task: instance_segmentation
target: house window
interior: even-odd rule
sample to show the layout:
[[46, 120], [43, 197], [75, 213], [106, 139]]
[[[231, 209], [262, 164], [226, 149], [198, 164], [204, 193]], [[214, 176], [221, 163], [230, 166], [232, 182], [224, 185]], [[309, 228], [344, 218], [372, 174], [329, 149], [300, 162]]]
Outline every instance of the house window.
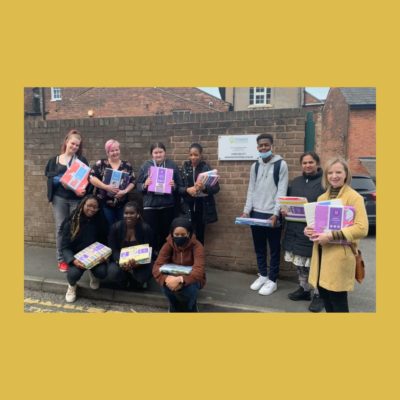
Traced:
[[261, 105], [267, 105], [271, 104], [271, 88], [265, 87], [251, 87], [250, 90], [249, 104], [254, 106]]
[[61, 93], [61, 88], [56, 88], [52, 87], [51, 90], [51, 101], [58, 101], [62, 100]]
[[172, 114], [175, 115], [187, 115], [191, 114], [191, 110], [185, 109], [174, 109], [176, 110], [172, 110]]

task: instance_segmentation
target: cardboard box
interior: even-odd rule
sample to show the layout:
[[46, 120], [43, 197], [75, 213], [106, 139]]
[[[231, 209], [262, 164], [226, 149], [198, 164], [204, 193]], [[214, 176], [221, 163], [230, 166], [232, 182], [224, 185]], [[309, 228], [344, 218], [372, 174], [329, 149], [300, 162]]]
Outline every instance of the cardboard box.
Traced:
[[75, 259], [79, 260], [85, 267], [86, 269], [90, 269], [99, 264], [102, 259], [106, 259], [110, 256], [112, 252], [110, 248], [98, 242], [96, 242], [74, 255]]
[[152, 248], [147, 244], [142, 244], [144, 245], [139, 245], [122, 248], [120, 254], [119, 265], [127, 264], [130, 260], [135, 260], [137, 264], [147, 264], [151, 262]]

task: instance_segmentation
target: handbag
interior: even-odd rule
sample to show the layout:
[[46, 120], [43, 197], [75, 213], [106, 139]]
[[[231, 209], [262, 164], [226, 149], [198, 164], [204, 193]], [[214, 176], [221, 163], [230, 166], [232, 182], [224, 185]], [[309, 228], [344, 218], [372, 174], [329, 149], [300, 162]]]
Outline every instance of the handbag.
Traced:
[[361, 284], [365, 277], [365, 264], [360, 250], [356, 250], [356, 249], [353, 243], [350, 246], [355, 256], [356, 263], [355, 276], [356, 281]]

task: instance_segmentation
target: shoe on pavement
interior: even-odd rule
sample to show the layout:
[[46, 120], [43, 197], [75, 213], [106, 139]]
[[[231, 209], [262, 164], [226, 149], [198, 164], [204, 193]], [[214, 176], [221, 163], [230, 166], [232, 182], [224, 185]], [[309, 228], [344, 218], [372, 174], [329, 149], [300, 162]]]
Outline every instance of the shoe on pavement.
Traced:
[[60, 272], [66, 273], [68, 270], [68, 264], [65, 262], [58, 262], [58, 268]]
[[90, 288], [94, 290], [95, 290], [99, 289], [100, 285], [100, 280], [94, 276], [92, 272], [89, 269], [88, 272], [90, 280]]
[[75, 301], [76, 299], [76, 293], [77, 285], [71, 286], [72, 285], [68, 285], [68, 287], [67, 292], [65, 297], [66, 301], [66, 302], [71, 303]]
[[296, 301], [303, 300], [307, 300], [307, 301], [311, 300], [311, 296], [310, 291], [305, 291], [303, 287], [300, 286], [297, 290], [293, 292], [288, 294], [288, 298], [291, 300]]
[[269, 281], [268, 277], [260, 276], [262, 275], [258, 274], [258, 278], [251, 284], [250, 289], [255, 290], [253, 291], [258, 291], [265, 283]]
[[260, 289], [258, 292], [260, 295], [269, 295], [276, 291], [277, 289], [277, 283], [270, 280], [268, 280]]
[[309, 311], [314, 312], [321, 312], [324, 308], [324, 304], [323, 300], [319, 295], [315, 294], [314, 295], [309, 307]]

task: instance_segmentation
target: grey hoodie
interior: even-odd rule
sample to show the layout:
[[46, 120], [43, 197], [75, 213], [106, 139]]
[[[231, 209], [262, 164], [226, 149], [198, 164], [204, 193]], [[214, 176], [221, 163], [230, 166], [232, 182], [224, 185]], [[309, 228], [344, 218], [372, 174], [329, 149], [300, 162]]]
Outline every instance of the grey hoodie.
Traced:
[[[244, 213], [250, 214], [251, 211], [255, 211], [279, 216], [280, 210], [277, 200], [279, 196], [286, 196], [288, 185], [288, 168], [286, 162], [278, 155], [273, 155], [270, 161], [266, 163], [260, 158], [252, 165], [250, 171], [250, 177], [246, 202], [244, 209]], [[273, 164], [280, 159], [282, 159], [279, 176], [278, 188], [276, 187], [273, 176], [273, 172], [274, 168]], [[258, 161], [259, 167], [256, 181], [255, 166]]]

